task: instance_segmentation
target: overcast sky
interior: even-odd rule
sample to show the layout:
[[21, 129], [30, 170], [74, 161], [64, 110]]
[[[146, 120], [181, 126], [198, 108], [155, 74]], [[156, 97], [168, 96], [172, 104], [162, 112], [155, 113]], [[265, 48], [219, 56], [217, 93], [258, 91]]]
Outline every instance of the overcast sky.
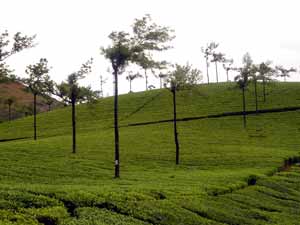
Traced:
[[[60, 81], [64, 79], [71, 73], [79, 69], [80, 65], [91, 57], [95, 58], [93, 71], [83, 83], [92, 86], [95, 90], [100, 88], [99, 76], [101, 74], [108, 79], [104, 87], [104, 95], [112, 94], [112, 75], [106, 73], [110, 63], [100, 55], [100, 46], [107, 46], [110, 42], [107, 37], [111, 31], [118, 30], [129, 31], [134, 18], [141, 18], [144, 14], [149, 13], [155, 22], [161, 25], [168, 26], [175, 30], [176, 37], [172, 44], [174, 48], [164, 55], [169, 62], [182, 64], [189, 62], [204, 72], [203, 82], [206, 82], [205, 62], [200, 48], [212, 40], [220, 43], [219, 50], [234, 60], [236, 64], [240, 64], [242, 56], [246, 51], [250, 53], [255, 63], [271, 59], [276, 65], [280, 64], [289, 67], [293, 66], [299, 69], [300, 63], [300, 31], [299, 27], [300, 15], [300, 3], [296, 0], [170, 0], [42, 0], [0, 0], [1, 6], [0, 20], [1, 22], [0, 31], [8, 30], [12, 34], [19, 31], [29, 35], [36, 34], [38, 45], [34, 48], [23, 52], [10, 58], [8, 62], [18, 75], [25, 76], [24, 72], [26, 65], [35, 63], [42, 57], [47, 58], [52, 68], [50, 76], [56, 81]], [[145, 90], [144, 78], [133, 82], [134, 91]], [[128, 92], [128, 83], [123, 74], [120, 80], [121, 93]], [[158, 87], [159, 83], [157, 79], [153, 78], [148, 83]], [[211, 81], [215, 79], [214, 67], [210, 66]], [[225, 74], [220, 65], [221, 80], [225, 80]], [[300, 75], [296, 74], [289, 80], [299, 80]]]

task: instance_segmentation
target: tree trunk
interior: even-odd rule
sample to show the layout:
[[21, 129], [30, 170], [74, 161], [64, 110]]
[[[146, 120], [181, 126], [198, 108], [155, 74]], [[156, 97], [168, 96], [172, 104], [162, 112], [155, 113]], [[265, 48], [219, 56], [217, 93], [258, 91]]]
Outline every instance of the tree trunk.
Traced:
[[176, 103], [176, 90], [174, 90], [176, 89], [172, 90], [173, 98], [173, 116], [174, 132], [174, 137], [176, 148], [176, 165], [180, 164], [179, 163], [179, 143], [178, 139], [177, 124], [177, 120]]
[[227, 68], [226, 70], [227, 82], [229, 82], [229, 73], [228, 75], [229, 71]]
[[145, 73], [146, 87], [146, 92], [148, 89], [148, 81], [147, 70], [145, 68]]
[[34, 93], [34, 140], [37, 140], [37, 125], [36, 122], [37, 124], [36, 116], [36, 112], [37, 114], [36, 109], [36, 101], [37, 95], [38, 94]]
[[264, 77], [263, 79], [263, 99], [265, 103], [266, 101], [266, 82]]
[[208, 58], [206, 58], [206, 62], [207, 76], [207, 81], [209, 85], [209, 72], [208, 68], [209, 68]]
[[133, 80], [129, 79], [130, 87], [130, 94], [132, 91], [132, 81]]
[[114, 71], [115, 86], [114, 84], [114, 125], [115, 143], [115, 178], [119, 178], [120, 176], [120, 171], [119, 152], [119, 139], [118, 114], [118, 72], [116, 68]]
[[51, 109], [51, 104], [48, 104], [48, 110], [50, 113]]
[[11, 120], [11, 104], [8, 104], [8, 118], [10, 122]]
[[255, 101], [256, 111], [256, 115], [258, 112], [258, 102], [257, 89], [257, 82], [256, 78], [254, 83], [255, 87]]
[[216, 81], [218, 84], [218, 72], [217, 61], [215, 61], [216, 75]]
[[103, 96], [103, 80], [101, 75], [100, 77], [100, 94], [102, 98]]
[[244, 128], [246, 128], [246, 106], [245, 91], [245, 87], [242, 88], [243, 98], [243, 120]]
[[76, 107], [75, 109], [76, 105], [76, 100], [73, 92], [71, 96], [72, 112], [72, 153], [76, 153], [76, 111], [75, 113]]
[[160, 76], [160, 89], [162, 89], [162, 78]]

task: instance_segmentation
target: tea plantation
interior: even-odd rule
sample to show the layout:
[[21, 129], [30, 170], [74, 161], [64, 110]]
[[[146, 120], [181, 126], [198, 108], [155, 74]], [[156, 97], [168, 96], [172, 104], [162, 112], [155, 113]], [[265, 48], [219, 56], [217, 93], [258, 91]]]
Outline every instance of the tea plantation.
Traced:
[[[263, 102], [261, 85], [259, 85], [259, 108], [263, 113], [252, 113], [247, 116], [247, 128], [243, 128], [242, 115], [221, 116], [227, 113], [239, 112], [243, 109], [241, 91], [232, 83], [200, 85], [193, 89], [178, 92], [177, 112], [180, 149], [180, 164], [175, 166], [175, 149], [172, 118], [172, 94], [165, 89], [121, 95], [119, 99], [120, 134], [120, 179], [114, 179], [113, 97], [101, 99], [96, 102], [77, 106], [78, 150], [76, 154], [71, 153], [71, 109], [67, 107], [38, 115], [38, 141], [33, 140], [32, 116], [0, 124], [0, 225], [42, 224], [51, 225], [151, 225], [250, 224], [262, 224], [295, 225], [300, 223], [300, 83], [286, 83], [274, 82], [267, 85], [267, 100]], [[252, 85], [247, 92], [247, 111], [255, 111], [255, 99]]]

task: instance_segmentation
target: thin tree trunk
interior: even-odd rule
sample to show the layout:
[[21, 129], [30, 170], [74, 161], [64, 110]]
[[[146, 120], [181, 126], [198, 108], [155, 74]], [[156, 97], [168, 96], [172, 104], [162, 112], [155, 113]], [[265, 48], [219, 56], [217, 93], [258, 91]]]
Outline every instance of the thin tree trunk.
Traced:
[[245, 91], [245, 87], [242, 88], [243, 98], [243, 120], [244, 128], [246, 128], [246, 106]]
[[207, 76], [207, 81], [209, 85], [209, 72], [208, 68], [209, 68], [208, 58], [206, 58], [206, 62]]
[[216, 81], [218, 84], [218, 72], [217, 61], [215, 61], [216, 75]]
[[255, 87], [255, 101], [256, 111], [256, 115], [258, 112], [258, 102], [257, 89], [257, 82], [256, 78], [254, 83]]
[[48, 104], [48, 110], [50, 113], [51, 109], [51, 104]]
[[162, 89], [162, 78], [160, 76], [160, 89]]
[[146, 92], [148, 89], [148, 80], [147, 71], [146, 68], [144, 72], [145, 72], [146, 88]]
[[36, 107], [36, 101], [37, 95], [38, 94], [34, 93], [34, 140], [37, 140], [37, 127], [36, 112], [37, 114]]
[[179, 143], [178, 139], [177, 124], [177, 120], [176, 103], [176, 90], [174, 90], [176, 89], [172, 90], [173, 98], [173, 116], [174, 132], [174, 137], [176, 148], [176, 165], [180, 164], [179, 163]]
[[100, 77], [100, 86], [101, 90], [100, 91], [101, 97], [103, 97], [103, 80], [101, 75]]
[[266, 101], [266, 82], [264, 77], [263, 79], [263, 99], [265, 103]]
[[133, 80], [129, 79], [130, 87], [130, 94], [132, 91], [132, 81]]
[[114, 71], [115, 86], [114, 84], [114, 125], [115, 143], [115, 178], [119, 178], [120, 176], [120, 171], [119, 152], [119, 142], [118, 117], [118, 72], [116, 68]]
[[8, 104], [8, 112], [9, 116], [8, 117], [9, 121], [11, 121], [11, 104]]
[[227, 82], [229, 82], [229, 73], [228, 75], [229, 71], [227, 68], [226, 70]]
[[72, 110], [72, 153], [76, 153], [76, 114], [75, 109], [76, 111], [75, 106], [76, 108], [75, 104], [76, 102], [75, 97], [73, 92], [71, 98]]

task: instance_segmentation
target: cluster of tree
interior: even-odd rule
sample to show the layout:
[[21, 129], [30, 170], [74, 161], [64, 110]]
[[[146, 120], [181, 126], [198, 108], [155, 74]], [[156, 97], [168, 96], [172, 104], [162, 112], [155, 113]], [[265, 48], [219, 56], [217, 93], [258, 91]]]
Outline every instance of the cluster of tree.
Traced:
[[78, 71], [72, 73], [68, 76], [67, 80], [57, 84], [49, 78], [49, 74], [50, 68], [49, 68], [47, 59], [41, 58], [39, 62], [33, 65], [29, 65], [26, 70], [26, 72], [29, 76], [29, 78], [20, 79], [26, 86], [33, 95], [33, 119], [34, 140], [38, 139], [37, 138], [37, 126], [36, 113], [37, 115], [36, 106], [37, 100], [36, 102], [37, 95], [41, 95], [45, 97], [48, 104], [50, 108], [54, 100], [53, 97], [57, 97], [67, 105], [71, 105], [72, 109], [72, 152], [75, 153], [76, 151], [76, 109], [75, 107], [78, 102], [85, 102], [90, 101], [98, 96], [98, 92], [92, 91], [90, 87], [84, 87], [79, 85], [78, 81], [84, 78], [91, 70], [92, 58], [85, 63], [81, 67]]
[[261, 62], [260, 64], [254, 64], [252, 59], [249, 53], [246, 53], [243, 57], [242, 63], [242, 67], [233, 68], [233, 70], [238, 71], [238, 75], [234, 78], [242, 92], [243, 117], [244, 128], [246, 128], [246, 98], [245, 93], [249, 84], [253, 83], [254, 87], [255, 107], [256, 113], [258, 113], [258, 107], [259, 109], [258, 102], [258, 87], [257, 89], [258, 82], [261, 82], [263, 87], [262, 94], [263, 98], [263, 102], [266, 102], [266, 84], [271, 81], [279, 77], [284, 77], [285, 81], [287, 77], [290, 77], [290, 73], [298, 71], [294, 68], [287, 69], [282, 66], [278, 66], [272, 67], [272, 61]]
[[215, 63], [216, 79], [217, 84], [219, 82], [218, 67], [218, 63], [222, 63], [223, 65], [224, 70], [225, 68], [227, 79], [227, 83], [229, 80], [229, 71], [232, 70], [233, 70], [232, 63], [233, 65], [233, 59], [229, 59], [225, 57], [225, 54], [217, 51], [217, 49], [219, 46], [219, 44], [214, 42], [210, 42], [212, 43], [207, 44], [207, 46], [201, 49], [205, 59], [206, 63], [207, 78], [207, 82], [208, 84], [210, 83], [209, 70], [210, 63]]

